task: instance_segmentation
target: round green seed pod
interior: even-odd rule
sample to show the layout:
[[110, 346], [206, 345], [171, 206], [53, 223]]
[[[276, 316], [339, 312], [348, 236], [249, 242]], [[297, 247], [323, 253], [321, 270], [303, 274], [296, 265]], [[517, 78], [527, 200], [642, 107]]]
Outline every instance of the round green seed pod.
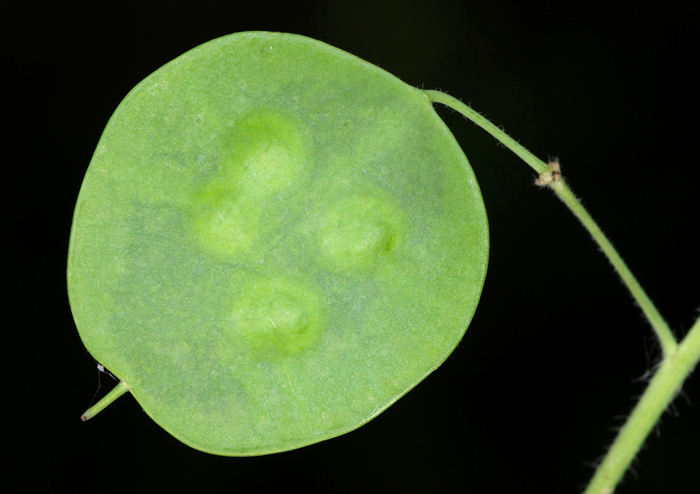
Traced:
[[488, 227], [480, 191], [468, 161], [424, 93], [380, 69], [336, 48], [298, 35], [254, 32], [230, 35], [199, 46], [156, 71], [130, 92], [108, 123], [86, 175], [76, 207], [69, 249], [68, 282], [71, 306], [81, 338], [92, 355], [124, 381], [148, 415], [170, 433], [191, 447], [221, 455], [255, 455], [290, 450], [339, 435], [361, 426], [397, 400], [443, 362], [460, 341], [476, 309], [487, 267]]

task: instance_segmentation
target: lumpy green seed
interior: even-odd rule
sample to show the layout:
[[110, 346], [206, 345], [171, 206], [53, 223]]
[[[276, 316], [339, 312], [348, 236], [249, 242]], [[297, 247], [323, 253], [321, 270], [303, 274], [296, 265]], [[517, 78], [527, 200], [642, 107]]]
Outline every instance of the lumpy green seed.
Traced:
[[236, 123], [229, 137], [224, 140], [224, 178], [232, 186], [237, 188], [243, 195], [262, 198], [285, 190], [299, 180], [305, 165], [305, 148], [303, 139], [298, 125], [279, 113], [273, 112], [258, 112]]
[[298, 163], [294, 163], [287, 149], [278, 145], [272, 145], [265, 149], [261, 149], [257, 154], [251, 155], [243, 164], [245, 172], [240, 184], [243, 193], [248, 195], [255, 194], [259, 196], [267, 196], [292, 185], [297, 171]]
[[221, 139], [220, 161], [218, 170], [197, 193], [193, 203], [198, 205], [194, 214], [195, 235], [205, 249], [218, 257], [233, 260], [249, 252], [260, 233], [261, 218], [265, 215], [271, 196], [278, 196], [302, 183], [304, 178], [305, 154], [303, 142], [298, 125], [279, 113], [262, 111], [239, 120], [225, 137]]
[[229, 258], [236, 257], [249, 251], [259, 231], [257, 215], [247, 208], [244, 200], [222, 200], [211, 204], [211, 210], [201, 212], [196, 223], [197, 235], [201, 241], [212, 253]]
[[321, 222], [319, 233], [319, 255], [323, 263], [335, 271], [348, 272], [368, 271], [390, 258], [394, 250], [401, 241], [402, 225], [403, 221], [398, 208], [385, 198], [374, 195], [356, 195], [339, 201], [328, 210]]
[[285, 355], [297, 353], [310, 347], [317, 339], [324, 325], [322, 306], [317, 290], [297, 280], [278, 278], [274, 279], [261, 279], [247, 286], [235, 301], [233, 311], [233, 331], [242, 336], [245, 342], [255, 351], [259, 353]]

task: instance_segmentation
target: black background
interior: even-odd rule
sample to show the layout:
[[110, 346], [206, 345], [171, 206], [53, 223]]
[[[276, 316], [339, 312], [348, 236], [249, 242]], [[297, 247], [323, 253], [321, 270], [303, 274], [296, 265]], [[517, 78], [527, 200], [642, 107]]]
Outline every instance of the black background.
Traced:
[[[373, 421], [348, 435], [291, 452], [255, 458], [215, 457], [185, 447], [155, 424], [128, 394], [87, 424], [78, 420], [98, 387], [96, 364], [83, 347], [71, 317], [65, 286], [65, 263], [73, 206], [94, 148], [113, 110], [134, 85], [165, 63], [201, 43], [234, 32], [252, 30], [293, 32], [322, 40], [388, 70], [413, 86], [442, 89], [468, 102], [542, 158], [559, 155], [566, 178], [612, 240], [675, 331], [684, 335], [697, 314], [700, 291], [697, 117], [698, 16], [692, 2], [609, 2], [604, 6], [563, 2], [376, 0], [321, 2], [198, 2], [0, 2], [4, 188], [6, 274], [3, 406], [13, 417], [5, 420], [4, 447], [11, 459], [2, 478], [27, 492], [35, 489], [114, 492], [379, 492], [574, 493], [580, 490], [645, 384], [640, 378], [657, 362], [659, 351], [648, 325], [589, 236], [551, 193], [533, 186], [533, 172], [484, 132], [442, 107], [438, 110], [463, 147], [479, 179], [490, 220], [492, 252], [481, 304], [462, 343], [440, 369]], [[619, 493], [697, 493], [700, 489], [700, 384], [692, 376], [658, 431], [647, 443]], [[103, 375], [99, 398], [114, 383]]]

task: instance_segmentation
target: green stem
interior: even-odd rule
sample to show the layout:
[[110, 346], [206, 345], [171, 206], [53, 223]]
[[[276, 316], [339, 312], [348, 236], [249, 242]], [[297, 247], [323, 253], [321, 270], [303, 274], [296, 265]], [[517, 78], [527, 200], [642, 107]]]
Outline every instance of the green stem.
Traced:
[[[568, 187], [563, 180], [558, 180], [551, 183], [550, 187], [569, 208], [593, 237], [618, 273], [652, 326], [659, 339], [665, 355], [672, 353], [676, 350], [677, 342], [670, 329], [613, 246]], [[431, 90], [424, 91], [431, 101], [443, 104], [457, 111], [488, 132], [522, 159], [540, 175], [549, 171], [548, 166], [529, 151], [484, 117], [457, 99], [442, 92]]]
[[652, 326], [661, 344], [665, 356], [671, 355], [676, 351], [678, 344], [673, 334], [653, 303], [649, 298], [634, 276], [608, 239], [564, 181], [560, 180], [552, 183], [550, 187], [580, 221], [593, 237], [618, 273]]
[[109, 393], [96, 404], [88, 409], [81, 417], [81, 420], [86, 421], [92, 418], [109, 405], [126, 392], [130, 391], [130, 387], [122, 379]]
[[489, 121], [460, 101], [446, 94], [436, 91], [423, 91], [431, 101], [443, 104], [457, 111], [489, 133], [519, 156], [543, 178], [547, 173], [547, 180], [541, 182], [548, 185], [569, 208], [593, 237], [618, 273], [654, 329], [663, 349], [664, 357], [653, 378], [588, 485], [585, 494], [612, 494], [635, 456], [664, 411], [679, 392], [684, 381], [700, 361], [700, 318], [693, 326], [680, 345], [656, 308], [605, 235], [562, 179], [552, 173], [556, 171], [547, 165]]
[[698, 319], [674, 353], [667, 354], [632, 413], [618, 435], [603, 461], [597, 469], [584, 494], [611, 494], [663, 412], [678, 393], [684, 381], [696, 366], [700, 357], [700, 319]]
[[547, 172], [548, 170], [547, 164], [538, 158], [494, 124], [464, 103], [453, 97], [439, 91], [431, 90], [422, 91], [428, 96], [431, 101], [443, 104], [457, 111], [489, 133], [518, 156], [530, 166], [539, 174]]

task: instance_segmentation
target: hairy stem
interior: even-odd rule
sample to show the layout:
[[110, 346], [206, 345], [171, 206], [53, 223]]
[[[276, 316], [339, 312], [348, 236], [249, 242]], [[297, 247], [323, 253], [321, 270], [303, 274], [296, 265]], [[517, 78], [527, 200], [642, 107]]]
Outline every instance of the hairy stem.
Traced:
[[444, 93], [429, 90], [424, 92], [432, 102], [441, 103], [457, 111], [488, 132], [522, 159], [540, 175], [537, 184], [549, 186], [581, 222], [594, 239], [615, 269], [652, 326], [662, 346], [664, 357], [653, 378], [588, 485], [585, 494], [612, 494], [635, 456], [664, 411], [678, 393], [684, 381], [700, 361], [700, 318], [693, 326], [683, 341], [679, 344], [665, 321], [610, 242], [562, 178], [557, 163], [546, 164], [482, 116], [460, 101]]
[[677, 348], [677, 342], [669, 327], [627, 266], [608, 239], [564, 181], [560, 180], [552, 183], [550, 187], [580, 221], [593, 237], [622, 279], [653, 328], [659, 340], [665, 356], [673, 354]]
[[125, 381], [121, 380], [111, 391], [96, 404], [91, 407], [81, 416], [81, 420], [86, 421], [92, 418], [109, 405], [126, 392], [131, 390]]
[[[569, 208], [593, 237], [618, 273], [652, 326], [660, 342], [665, 355], [672, 353], [676, 350], [677, 342], [670, 329], [622, 259], [610, 242], [563, 180], [558, 180], [551, 183], [550, 187]], [[481, 127], [521, 158], [539, 174], [543, 174], [549, 172], [549, 167], [529, 151], [484, 117], [457, 99], [439, 91], [425, 90], [424, 93], [429, 97], [431, 101], [443, 104], [457, 111], [476, 124]]]
[[684, 381], [696, 366], [700, 357], [700, 319], [698, 319], [675, 352], [666, 355], [647, 388], [609, 450], [604, 459], [597, 469], [584, 494], [611, 494], [664, 411], [679, 391]]
[[524, 161], [539, 174], [547, 172], [548, 170], [547, 164], [538, 158], [494, 124], [464, 103], [449, 95], [436, 90], [424, 90], [423, 92], [429, 97], [430, 101], [443, 104], [455, 110], [480, 127], [485, 130]]

